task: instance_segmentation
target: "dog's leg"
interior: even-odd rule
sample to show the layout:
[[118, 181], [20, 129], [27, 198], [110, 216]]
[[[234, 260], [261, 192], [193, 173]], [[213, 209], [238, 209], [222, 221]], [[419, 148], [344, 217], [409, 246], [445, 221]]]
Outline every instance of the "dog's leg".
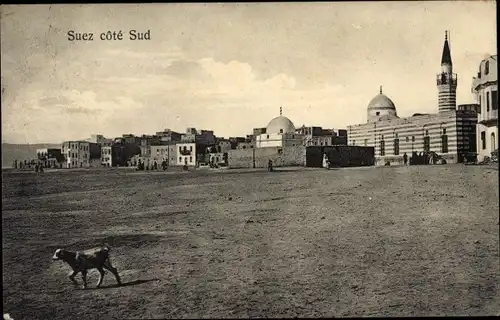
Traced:
[[73, 270], [69, 275], [69, 278], [76, 287], [78, 284], [76, 280], [75, 279], [76, 274], [77, 276], [78, 271]]
[[100, 268], [97, 268], [97, 269], [100, 274], [97, 285], [96, 286], [98, 289], [102, 283], [105, 273], [101, 266]]
[[103, 266], [105, 268], [112, 272], [115, 277], [118, 284], [121, 285], [121, 279], [116, 268], [114, 268], [111, 264], [111, 260], [110, 262], [109, 257], [105, 262]]
[[82, 275], [83, 283], [83, 287], [81, 288], [86, 289], [87, 287], [87, 270], [83, 270], [81, 271]]

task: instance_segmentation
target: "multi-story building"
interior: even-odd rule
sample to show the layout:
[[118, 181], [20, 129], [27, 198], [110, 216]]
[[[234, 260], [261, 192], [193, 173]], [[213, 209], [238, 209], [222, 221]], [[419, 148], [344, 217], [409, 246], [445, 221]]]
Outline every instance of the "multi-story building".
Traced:
[[135, 137], [130, 136], [126, 137], [125, 136], [121, 138], [116, 138], [113, 142], [111, 148], [112, 166], [127, 166], [135, 155], [141, 154], [141, 147], [139, 143], [140, 140]]
[[176, 144], [177, 152], [177, 162], [176, 164], [181, 166], [185, 165], [192, 166], [196, 166], [197, 164], [197, 160], [196, 143], [194, 142], [181, 142]]
[[[170, 163], [170, 152], [174, 150], [175, 150], [175, 145], [170, 144], [168, 145], [161, 145], [151, 146], [151, 155], [150, 160], [153, 164], [153, 166], [155, 162], [159, 167], [165, 160], [168, 166]], [[174, 148], [171, 147], [174, 146]]]
[[141, 138], [140, 148], [141, 150], [140, 155], [141, 153], [141, 158], [149, 158], [151, 155], [151, 145], [161, 145], [162, 143], [160, 137], [159, 137], [155, 135], [142, 135]]
[[37, 156], [37, 160], [41, 162], [42, 163], [44, 167], [48, 167], [52, 168], [59, 167], [59, 163], [61, 165], [64, 160], [64, 158], [62, 154], [61, 149], [55, 148], [41, 148], [43, 149], [38, 149], [36, 150]]
[[112, 147], [111, 145], [109, 146], [102, 146], [101, 149], [101, 162], [102, 166], [107, 167], [112, 167], [113, 165]]
[[183, 135], [179, 133], [171, 130], [172, 129], [165, 129], [164, 131], [158, 132], [156, 134], [160, 139], [160, 141], [165, 142], [171, 142], [180, 141], [182, 136]]
[[96, 143], [92, 143], [88, 141], [67, 141], [62, 144], [61, 152], [65, 159], [62, 167], [69, 168], [87, 168], [100, 161], [101, 157], [101, 153], [100, 146]]
[[498, 95], [497, 55], [492, 55], [480, 62], [478, 76], [473, 78], [472, 87], [472, 91], [479, 105], [478, 112], [477, 137], [477, 146], [478, 160], [481, 161], [486, 157], [490, 157], [492, 152], [498, 149]]
[[382, 87], [379, 95], [375, 96], [368, 105], [367, 112], [367, 123], [348, 126], [348, 145], [368, 146], [375, 147], [375, 158], [376, 165], [383, 165], [387, 163], [402, 163], [404, 153], [410, 158], [418, 153], [435, 152], [449, 163], [463, 162], [465, 157], [476, 151], [476, 130], [477, 114], [473, 109], [463, 106], [456, 107], [456, 98], [457, 76], [453, 73], [451, 56], [447, 37], [446, 35], [441, 62], [441, 73], [437, 75], [438, 101], [438, 113], [430, 114], [415, 114], [411, 117], [401, 118], [397, 115], [396, 108], [392, 100], [382, 93]]
[[347, 145], [347, 130], [340, 130], [339, 129], [337, 133], [334, 129], [324, 129], [318, 126], [309, 127], [303, 126], [297, 129], [296, 132], [300, 134], [304, 137], [303, 142], [303, 146], [324, 146], [343, 145]]

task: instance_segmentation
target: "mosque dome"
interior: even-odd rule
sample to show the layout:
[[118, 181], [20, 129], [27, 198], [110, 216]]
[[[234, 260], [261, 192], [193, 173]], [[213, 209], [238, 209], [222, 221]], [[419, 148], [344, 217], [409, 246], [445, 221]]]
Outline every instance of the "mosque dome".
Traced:
[[293, 133], [295, 132], [295, 128], [291, 120], [284, 116], [280, 116], [271, 120], [267, 126], [266, 131], [266, 133], [276, 134], [279, 133]]
[[367, 110], [368, 116], [368, 122], [380, 120], [384, 120], [398, 117], [397, 114], [395, 105], [392, 100], [382, 93], [382, 86], [380, 89], [380, 93], [376, 96], [369, 102]]

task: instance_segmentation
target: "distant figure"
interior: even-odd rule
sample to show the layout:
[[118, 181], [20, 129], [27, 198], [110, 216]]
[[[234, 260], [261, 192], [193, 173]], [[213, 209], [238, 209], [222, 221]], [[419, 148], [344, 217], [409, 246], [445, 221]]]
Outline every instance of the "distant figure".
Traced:
[[39, 169], [40, 173], [43, 173], [44, 172], [43, 168], [43, 165], [40, 165]]
[[268, 164], [268, 171], [271, 172], [273, 171], [273, 164], [271, 159], [269, 159]]
[[157, 162], [155, 161], [153, 165], [153, 169], [156, 170], [157, 170]]
[[329, 169], [330, 167], [330, 163], [328, 158], [326, 154], [324, 154], [323, 157], [323, 165], [322, 163], [323, 168]]
[[406, 166], [408, 162], [408, 157], [406, 153], [406, 151], [403, 156], [404, 165]]

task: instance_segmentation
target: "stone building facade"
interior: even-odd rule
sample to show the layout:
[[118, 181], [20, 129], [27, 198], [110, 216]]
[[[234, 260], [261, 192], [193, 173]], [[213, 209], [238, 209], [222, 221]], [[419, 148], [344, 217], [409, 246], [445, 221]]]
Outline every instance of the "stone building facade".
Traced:
[[478, 160], [481, 161], [486, 157], [490, 157], [492, 152], [498, 149], [498, 94], [497, 55], [492, 55], [480, 62], [478, 76], [473, 78], [472, 87], [472, 91], [479, 106], [478, 111], [477, 138], [477, 146]]

